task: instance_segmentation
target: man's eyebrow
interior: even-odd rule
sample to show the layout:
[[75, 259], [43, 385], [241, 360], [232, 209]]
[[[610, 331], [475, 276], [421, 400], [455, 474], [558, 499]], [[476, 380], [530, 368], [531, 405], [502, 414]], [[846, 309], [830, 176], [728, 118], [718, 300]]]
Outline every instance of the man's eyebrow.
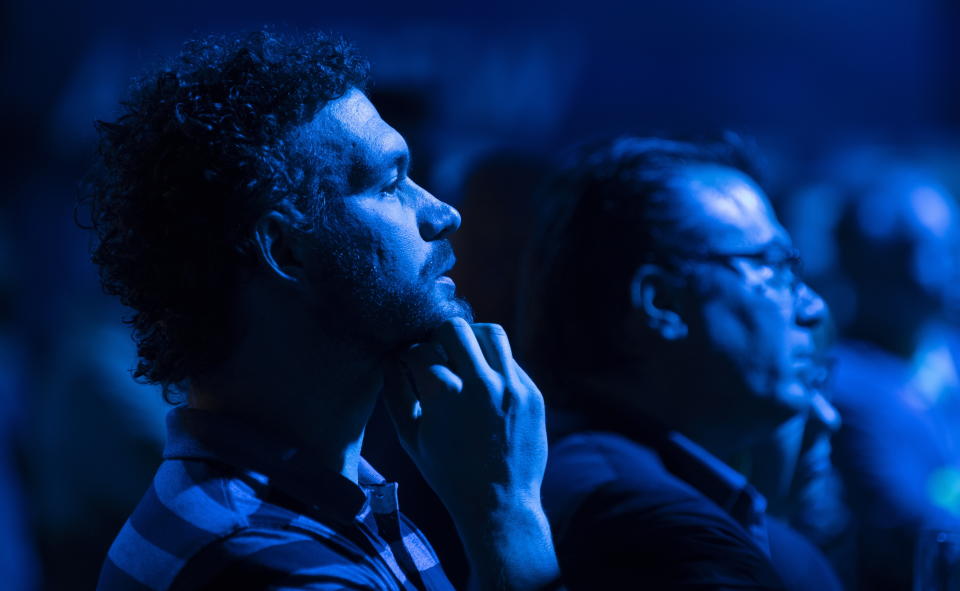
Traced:
[[756, 248], [756, 254], [769, 256], [771, 255], [778, 256], [782, 256], [787, 259], [799, 258], [799, 252], [791, 241], [782, 239], [775, 238]]
[[402, 175], [406, 175], [409, 171], [412, 163], [411, 155], [408, 149], [397, 149], [388, 154], [385, 159], [389, 164], [389, 166], [395, 166]]
[[355, 190], [371, 186], [381, 181], [379, 177], [382, 171], [397, 168], [399, 176], [405, 176], [408, 172], [412, 161], [408, 150], [398, 148], [371, 162], [361, 158], [355, 158], [349, 167], [348, 180], [349, 185]]

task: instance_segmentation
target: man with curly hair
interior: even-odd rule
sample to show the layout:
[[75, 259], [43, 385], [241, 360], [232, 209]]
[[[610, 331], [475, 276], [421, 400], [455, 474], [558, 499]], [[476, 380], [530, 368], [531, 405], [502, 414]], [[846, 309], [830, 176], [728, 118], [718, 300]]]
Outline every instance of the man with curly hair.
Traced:
[[129, 307], [140, 359], [134, 376], [163, 386], [166, 397], [183, 402], [170, 412], [164, 459], [149, 490], [112, 545], [98, 584], [102, 591], [145, 589], [446, 589], [450, 586], [425, 538], [397, 509], [396, 484], [386, 482], [360, 455], [365, 426], [382, 389], [403, 443], [453, 517], [482, 589], [533, 589], [556, 583], [557, 568], [538, 494], [546, 458], [542, 397], [512, 356], [505, 333], [495, 325], [469, 324], [471, 313], [446, 274], [455, 262], [447, 237], [460, 226], [459, 214], [409, 178], [410, 156], [403, 138], [381, 118], [363, 92], [368, 66], [346, 43], [320, 35], [299, 39], [258, 32], [252, 35], [211, 37], [187, 44], [177, 59], [137, 82], [116, 123], [99, 123], [101, 163], [87, 197], [97, 240], [93, 256], [106, 288]]

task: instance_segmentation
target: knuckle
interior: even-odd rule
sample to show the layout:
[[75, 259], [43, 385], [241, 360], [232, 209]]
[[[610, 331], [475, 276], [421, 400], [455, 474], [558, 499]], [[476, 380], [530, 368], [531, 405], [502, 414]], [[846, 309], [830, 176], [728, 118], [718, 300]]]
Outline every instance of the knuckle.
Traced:
[[512, 396], [519, 401], [528, 411], [538, 415], [545, 413], [545, 403], [542, 394], [535, 388], [531, 388], [525, 385], [518, 385], [514, 390], [515, 394]]
[[483, 331], [487, 333], [492, 336], [506, 337], [506, 331], [501, 325], [493, 323], [479, 323], [474, 325], [475, 328]]
[[489, 375], [485, 378], [485, 382], [489, 389], [494, 392], [503, 392], [505, 385], [504, 381], [499, 375], [493, 374]]
[[535, 411], [539, 414], [544, 414], [546, 409], [545, 401], [541, 393], [537, 390], [533, 390], [530, 396], [531, 404]]
[[453, 317], [445, 320], [435, 329], [434, 334], [438, 336], [454, 337], [461, 326], [460, 322], [464, 322], [461, 318]]
[[528, 395], [527, 388], [518, 380], [509, 376], [503, 380], [503, 388], [504, 394], [518, 399], [527, 397]]

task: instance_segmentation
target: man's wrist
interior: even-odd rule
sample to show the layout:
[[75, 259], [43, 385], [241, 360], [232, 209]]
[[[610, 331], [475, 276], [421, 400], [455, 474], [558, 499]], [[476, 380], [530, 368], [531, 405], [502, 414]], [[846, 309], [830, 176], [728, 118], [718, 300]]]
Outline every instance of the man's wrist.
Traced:
[[559, 573], [548, 521], [537, 498], [533, 499], [514, 499], [512, 503], [506, 504], [487, 510], [484, 515], [472, 515], [469, 523], [457, 522], [475, 575], [482, 588], [522, 591], [548, 588], [558, 580]]

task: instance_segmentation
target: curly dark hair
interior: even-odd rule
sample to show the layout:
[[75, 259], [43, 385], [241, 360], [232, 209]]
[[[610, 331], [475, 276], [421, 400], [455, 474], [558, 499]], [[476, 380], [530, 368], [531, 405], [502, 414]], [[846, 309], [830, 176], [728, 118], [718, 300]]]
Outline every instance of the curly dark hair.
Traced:
[[[722, 140], [692, 142], [630, 136], [602, 140], [578, 147], [539, 191], [537, 219], [521, 265], [521, 282], [518, 298], [518, 352], [534, 369], [551, 368], [534, 377], [543, 381], [569, 381], [575, 373], [586, 374], [622, 363], [623, 323], [629, 308], [629, 283], [638, 266], [655, 255], [679, 254], [678, 236], [687, 219], [669, 183], [684, 165], [713, 164], [737, 169], [757, 179], [760, 160], [752, 153], [753, 147], [734, 134], [728, 134]], [[552, 403], [564, 403], [554, 393]]]
[[134, 311], [125, 321], [132, 327], [139, 354], [134, 379], [161, 385], [166, 399], [185, 390], [186, 381], [222, 359], [235, 336], [230, 311], [231, 294], [243, 270], [253, 259], [252, 227], [258, 218], [273, 208], [292, 207], [304, 214], [304, 226], [313, 224], [324, 210], [325, 198], [338, 190], [339, 184], [323, 161], [300, 145], [292, 132], [312, 119], [326, 103], [367, 84], [369, 65], [346, 41], [320, 34], [297, 36], [264, 31], [247, 34], [210, 36], [186, 43], [178, 56], [149, 75], [136, 79], [116, 121], [96, 123], [100, 138], [98, 163], [89, 178], [81, 203], [89, 208], [90, 225], [97, 236], [91, 259], [99, 266], [102, 287]]

